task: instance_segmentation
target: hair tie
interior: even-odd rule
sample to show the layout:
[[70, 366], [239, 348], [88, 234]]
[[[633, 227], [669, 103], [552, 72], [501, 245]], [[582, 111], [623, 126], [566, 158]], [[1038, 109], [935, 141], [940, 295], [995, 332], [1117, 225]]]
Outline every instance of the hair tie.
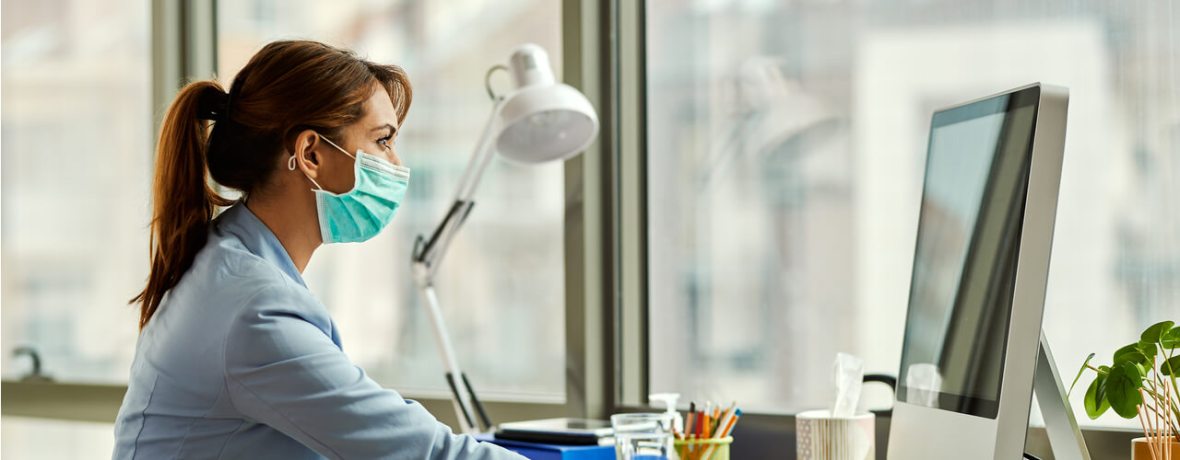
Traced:
[[220, 121], [229, 119], [230, 99], [230, 94], [224, 92], [215, 88], [209, 88], [203, 94], [198, 104], [198, 111], [197, 115], [198, 119]]

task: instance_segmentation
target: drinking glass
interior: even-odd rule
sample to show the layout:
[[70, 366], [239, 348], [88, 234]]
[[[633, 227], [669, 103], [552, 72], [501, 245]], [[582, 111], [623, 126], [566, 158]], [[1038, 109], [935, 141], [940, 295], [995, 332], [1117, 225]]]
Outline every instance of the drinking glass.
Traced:
[[673, 458], [672, 439], [672, 418], [670, 414], [664, 413], [629, 413], [612, 415], [611, 420], [615, 435], [616, 454], [617, 460], [668, 460]]

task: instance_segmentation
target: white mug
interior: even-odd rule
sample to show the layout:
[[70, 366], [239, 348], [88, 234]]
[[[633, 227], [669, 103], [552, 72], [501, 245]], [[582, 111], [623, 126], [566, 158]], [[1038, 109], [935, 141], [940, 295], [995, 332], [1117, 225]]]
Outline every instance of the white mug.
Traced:
[[873, 460], [875, 456], [875, 415], [871, 413], [857, 414], [850, 417], [833, 417], [829, 410], [815, 410], [796, 414], [797, 456], [799, 460]]

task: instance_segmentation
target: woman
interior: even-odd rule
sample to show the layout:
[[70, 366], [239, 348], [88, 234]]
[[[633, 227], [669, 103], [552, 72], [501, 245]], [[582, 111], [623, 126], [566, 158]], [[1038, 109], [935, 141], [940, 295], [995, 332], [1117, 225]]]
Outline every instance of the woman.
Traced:
[[[359, 242], [373, 237], [394, 217], [408, 183], [409, 169], [402, 167], [393, 145], [411, 102], [411, 87], [402, 68], [365, 62], [349, 52], [309, 41], [284, 41], [268, 44], [238, 73], [227, 95], [215, 81], [193, 82], [182, 89], [169, 109], [159, 139], [153, 195], [151, 270], [145, 289], [132, 301], [141, 305], [140, 334], [128, 389], [117, 419], [115, 458], [306, 458], [503, 459], [520, 457], [496, 446], [454, 434], [419, 405], [375, 383], [342, 352], [340, 337], [325, 307], [312, 297], [300, 275], [322, 243]], [[210, 185], [210, 180], [242, 194], [236, 202], [222, 197]], [[230, 206], [215, 218], [217, 208]]]

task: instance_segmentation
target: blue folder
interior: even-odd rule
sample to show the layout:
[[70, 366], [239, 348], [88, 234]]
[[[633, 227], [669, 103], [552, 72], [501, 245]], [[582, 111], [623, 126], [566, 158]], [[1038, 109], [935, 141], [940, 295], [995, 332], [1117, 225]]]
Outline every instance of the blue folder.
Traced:
[[592, 445], [560, 445], [535, 443], [500, 439], [496, 439], [491, 435], [479, 435], [475, 437], [481, 441], [494, 443], [519, 454], [531, 460], [615, 460], [615, 450], [613, 445], [600, 446]]

